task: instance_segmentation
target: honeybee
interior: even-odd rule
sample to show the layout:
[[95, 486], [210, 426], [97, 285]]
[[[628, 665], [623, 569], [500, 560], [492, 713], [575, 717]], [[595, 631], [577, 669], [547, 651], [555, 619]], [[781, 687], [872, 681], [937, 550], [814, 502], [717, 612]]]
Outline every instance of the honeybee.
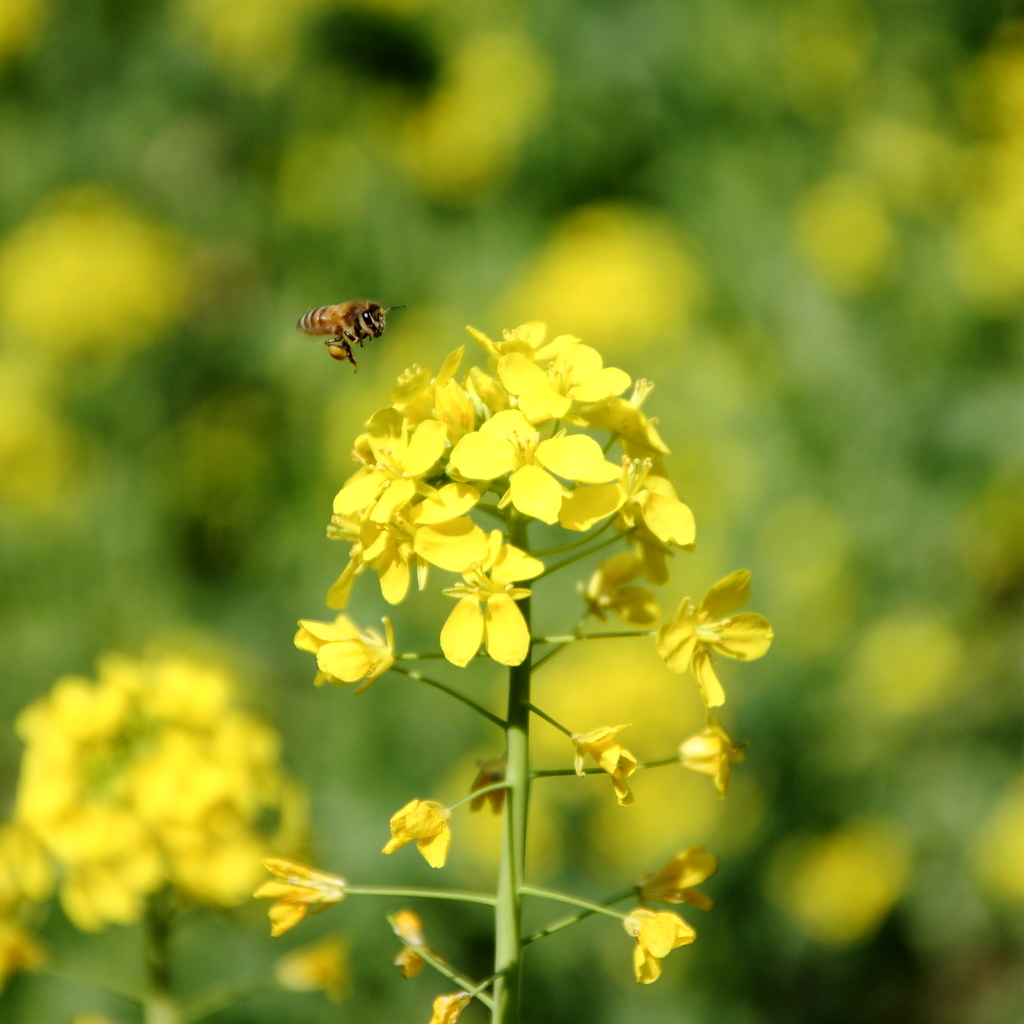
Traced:
[[384, 332], [386, 313], [392, 309], [403, 308], [404, 304], [385, 308], [376, 303], [364, 300], [354, 300], [345, 303], [320, 307], [305, 314], [297, 323], [298, 330], [310, 336], [323, 336], [329, 353], [334, 359], [350, 361], [357, 371], [357, 363], [351, 346], [356, 343], [361, 347], [366, 338], [380, 338]]

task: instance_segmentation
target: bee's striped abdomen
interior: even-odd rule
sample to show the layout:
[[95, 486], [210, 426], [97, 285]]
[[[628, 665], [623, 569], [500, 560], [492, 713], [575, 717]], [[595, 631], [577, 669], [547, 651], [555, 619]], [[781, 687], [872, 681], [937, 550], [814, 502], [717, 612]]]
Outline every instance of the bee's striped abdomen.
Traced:
[[337, 318], [337, 306], [323, 306], [308, 312], [298, 321], [297, 328], [304, 333], [310, 335], [332, 335], [336, 333], [338, 325]]

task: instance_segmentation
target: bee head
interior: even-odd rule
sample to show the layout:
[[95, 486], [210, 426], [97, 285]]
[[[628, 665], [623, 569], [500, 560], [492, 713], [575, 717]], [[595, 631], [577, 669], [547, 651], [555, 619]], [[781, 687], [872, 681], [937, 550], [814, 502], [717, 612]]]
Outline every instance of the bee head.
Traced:
[[376, 303], [368, 303], [364, 309], [358, 314], [362, 327], [370, 333], [373, 337], [377, 338], [384, 334], [386, 310]]

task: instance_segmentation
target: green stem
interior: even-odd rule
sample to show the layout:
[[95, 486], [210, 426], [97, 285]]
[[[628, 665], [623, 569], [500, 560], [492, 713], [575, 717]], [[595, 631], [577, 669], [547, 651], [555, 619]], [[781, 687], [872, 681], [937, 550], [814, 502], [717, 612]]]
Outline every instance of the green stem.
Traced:
[[473, 903], [491, 906], [495, 906], [497, 902], [496, 898], [488, 894], [468, 892], [457, 890], [429, 889], [379, 886], [365, 887], [354, 887], [346, 885], [344, 890], [346, 895], [387, 896], [391, 897], [444, 899], [453, 901]]
[[166, 889], [152, 894], [147, 901], [143, 924], [147, 975], [147, 990], [143, 1005], [145, 1024], [180, 1024], [180, 1014], [171, 993], [169, 954], [169, 943], [172, 923], [173, 909], [170, 904], [170, 890]]
[[448, 807], [449, 812], [464, 804], [493, 791], [507, 789], [509, 784], [503, 780], [475, 790]]
[[409, 946], [430, 966], [479, 1000], [489, 1008], [493, 1010], [494, 1006], [493, 1000], [482, 992], [482, 988], [486, 987], [490, 979], [481, 986], [476, 985], [453, 969], [441, 958], [436, 956], [431, 950], [424, 946]]
[[543, 579], [564, 567], [581, 560], [628, 536], [628, 534], [617, 534], [586, 550], [581, 551], [546, 568], [535, 580]]
[[592, 913], [598, 913], [621, 920], [625, 919], [627, 915], [611, 910], [604, 906], [559, 893], [533, 887], [521, 886], [519, 890], [521, 895], [533, 896], [580, 907], [585, 909]]
[[181, 1011], [180, 1024], [194, 1024], [259, 992], [267, 992], [277, 990], [278, 986], [272, 981], [265, 978], [212, 984], [188, 1001]]
[[532, 645], [547, 644], [556, 644], [563, 646], [574, 642], [609, 639], [653, 637], [657, 635], [658, 630], [647, 630], [639, 631], [634, 630], [630, 631], [617, 631], [587, 634], [577, 633], [532, 638]]
[[146, 1004], [146, 994], [141, 990], [106, 977], [94, 976], [90, 970], [85, 969], [44, 966], [42, 971], [56, 978], [109, 993], [139, 1004]]
[[[523, 939], [523, 944], [527, 945], [571, 926], [593, 915], [596, 911], [592, 909], [587, 909], [580, 913], [562, 918], [555, 921]], [[637, 893], [635, 888], [631, 888], [602, 901], [601, 906], [608, 906]]]
[[443, 683], [424, 676], [416, 670], [404, 668], [393, 664], [388, 671], [397, 672], [417, 681], [424, 683], [449, 695], [471, 708], [501, 728], [505, 728], [506, 722], [469, 698]]
[[574, 733], [566, 727], [558, 722], [546, 713], [531, 703], [528, 708], [535, 714], [572, 739]]
[[[549, 769], [532, 771], [531, 778], [538, 778], [568, 776], [573, 776], [579, 774], [573, 769]], [[679, 754], [671, 757], [647, 762], [638, 763], [635, 770], [649, 769], [679, 763], [681, 759]], [[605, 774], [605, 769], [598, 767], [585, 768], [582, 774], [587, 775]]]
[[[545, 557], [566, 551], [573, 550], [590, 542], [603, 533], [615, 522], [614, 518], [609, 518], [602, 526], [573, 542], [531, 553], [536, 557]], [[610, 513], [609, 516], [614, 516], [614, 513]]]
[[[529, 741], [531, 670], [531, 651], [521, 664], [510, 668], [506, 732], [507, 762], [505, 781], [508, 787], [505, 805], [502, 850], [498, 884], [495, 926], [495, 980], [492, 1024], [518, 1024], [521, 965], [521, 905], [520, 886], [524, 877], [528, 803], [530, 782]], [[510, 512], [509, 521], [510, 542], [528, 551], [526, 520]], [[517, 602], [529, 630], [531, 620], [530, 597]]]
[[[553, 658], [567, 646], [567, 643], [560, 643], [538, 660], [533, 663], [533, 670], [534, 672]], [[577, 637], [583, 628], [592, 612], [589, 606], [584, 612], [572, 631], [571, 636]]]

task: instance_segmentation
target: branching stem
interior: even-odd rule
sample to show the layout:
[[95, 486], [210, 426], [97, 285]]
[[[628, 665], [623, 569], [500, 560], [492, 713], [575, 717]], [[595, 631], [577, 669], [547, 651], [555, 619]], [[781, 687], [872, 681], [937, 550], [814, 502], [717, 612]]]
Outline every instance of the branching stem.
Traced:
[[[597, 912], [591, 909], [587, 909], [578, 914], [568, 916], [557, 920], [523, 939], [523, 944], [527, 945], [576, 924]], [[631, 888], [602, 901], [601, 905], [606, 907], [627, 898], [636, 892], [636, 888]]]
[[602, 905], [593, 903], [560, 893], [528, 886], [521, 886], [519, 890], [521, 895], [532, 896], [581, 907], [591, 913], [598, 913], [621, 920], [625, 919], [626, 915]]
[[630, 535], [626, 534], [617, 534], [585, 550], [581, 551], [546, 568], [536, 579], [542, 579], [567, 566], [583, 559]]
[[[573, 776], [579, 774], [573, 769], [558, 769], [536, 770], [531, 772], [531, 778], [542, 778], [566, 776]], [[650, 769], [668, 765], [680, 763], [681, 758], [678, 754], [668, 758], [638, 763], [635, 770]], [[605, 768], [591, 767], [583, 770], [582, 775], [590, 775], [605, 774]]]
[[501, 781], [477, 789], [473, 791], [448, 807], [448, 810], [451, 811], [477, 798], [493, 791], [502, 790], [509, 788], [507, 782]]
[[535, 714], [572, 739], [574, 734], [572, 731], [554, 719], [535, 705], [531, 703], [528, 708]]
[[392, 897], [441, 899], [453, 901], [495, 906], [496, 898], [490, 894], [469, 892], [457, 890], [431, 889], [381, 886], [356, 887], [345, 885], [345, 895], [385, 896]]
[[460, 701], [502, 729], [506, 728], [506, 722], [474, 701], [445, 684], [427, 677], [416, 670], [404, 668], [393, 664], [388, 671], [397, 672], [417, 681], [424, 683], [437, 689]]

